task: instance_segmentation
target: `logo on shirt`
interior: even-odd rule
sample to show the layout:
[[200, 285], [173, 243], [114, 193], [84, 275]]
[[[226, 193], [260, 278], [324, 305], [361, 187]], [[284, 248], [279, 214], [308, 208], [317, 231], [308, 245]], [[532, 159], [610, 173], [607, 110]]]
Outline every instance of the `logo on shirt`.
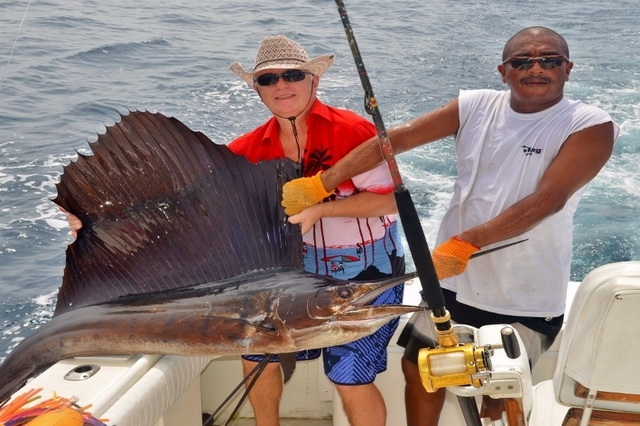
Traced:
[[527, 157], [528, 156], [535, 154], [540, 154], [542, 153], [542, 149], [541, 148], [537, 148], [529, 147], [525, 145], [522, 145], [523, 151]]

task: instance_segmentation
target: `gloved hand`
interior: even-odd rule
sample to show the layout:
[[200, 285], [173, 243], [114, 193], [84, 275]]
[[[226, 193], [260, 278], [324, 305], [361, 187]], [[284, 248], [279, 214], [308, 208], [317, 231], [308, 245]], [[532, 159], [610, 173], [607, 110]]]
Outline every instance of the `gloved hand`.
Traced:
[[439, 280], [461, 274], [466, 268], [468, 261], [472, 254], [480, 250], [480, 248], [455, 236], [454, 236], [436, 248], [432, 254], [432, 258], [436, 271]]
[[333, 193], [333, 191], [327, 192], [324, 187], [321, 180], [322, 170], [313, 176], [295, 179], [286, 183], [283, 187], [283, 192], [281, 205], [285, 207], [284, 212], [290, 216], [298, 213], [308, 207], [318, 203]]

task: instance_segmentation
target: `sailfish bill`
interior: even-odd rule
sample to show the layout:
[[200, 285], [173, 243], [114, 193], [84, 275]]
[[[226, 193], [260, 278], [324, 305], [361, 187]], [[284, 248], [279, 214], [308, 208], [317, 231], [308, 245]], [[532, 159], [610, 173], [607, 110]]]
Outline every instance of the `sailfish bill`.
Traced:
[[75, 242], [67, 247], [65, 271], [53, 318], [22, 341], [0, 366], [0, 401], [6, 400], [30, 377], [61, 359], [78, 356], [144, 353], [186, 355], [222, 355], [288, 353], [346, 343], [372, 333], [389, 320], [419, 308], [399, 305], [375, 306], [366, 305], [378, 294], [416, 275], [412, 274], [371, 282], [349, 282], [303, 272], [300, 227], [288, 223], [280, 203], [281, 186], [296, 174], [292, 163], [287, 159], [253, 164], [229, 151], [226, 146], [213, 143], [204, 134], [192, 131], [177, 119], [150, 112], [130, 112], [90, 144], [93, 156], [79, 154], [77, 160], [64, 167], [54, 202], [80, 218], [83, 224]]

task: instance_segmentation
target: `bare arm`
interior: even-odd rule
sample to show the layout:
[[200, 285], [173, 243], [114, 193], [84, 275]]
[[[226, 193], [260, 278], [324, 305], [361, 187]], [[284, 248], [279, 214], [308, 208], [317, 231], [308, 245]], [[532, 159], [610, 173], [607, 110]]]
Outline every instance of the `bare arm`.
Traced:
[[[389, 130], [388, 136], [395, 154], [399, 154], [421, 145], [455, 134], [459, 127], [458, 100], [454, 99], [445, 105], [406, 123]], [[375, 136], [353, 150], [321, 175], [322, 183], [326, 191], [331, 191], [343, 182], [376, 166], [384, 160], [379, 144], [379, 137]]]
[[609, 158], [612, 152], [614, 143], [614, 132], [612, 123], [608, 122], [585, 129], [570, 136], [564, 144], [542, 177], [537, 189], [531, 194], [511, 206], [494, 218], [483, 224], [460, 233], [458, 237], [478, 247], [482, 247], [497, 242], [520, 235], [530, 229], [549, 216], [561, 210], [572, 195], [596, 176]]
[[289, 222], [296, 224], [301, 224], [303, 234], [310, 230], [313, 225], [322, 217], [359, 217], [363, 218], [372, 217], [376, 217], [396, 213], [397, 210], [393, 193], [385, 194], [378, 194], [370, 192], [362, 192], [351, 196], [332, 201], [314, 205], [296, 214], [289, 217]]

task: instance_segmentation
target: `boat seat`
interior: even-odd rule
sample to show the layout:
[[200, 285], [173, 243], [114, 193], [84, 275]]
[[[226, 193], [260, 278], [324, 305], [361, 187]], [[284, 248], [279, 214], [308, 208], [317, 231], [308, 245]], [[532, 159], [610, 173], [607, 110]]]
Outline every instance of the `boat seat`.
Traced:
[[[633, 426], [640, 425], [640, 416], [636, 413], [627, 413], [607, 411], [597, 410], [593, 410], [588, 424], [594, 426]], [[579, 426], [584, 413], [584, 409], [572, 408], [568, 410], [568, 411], [562, 424], [562, 426]]]
[[553, 380], [542, 382], [534, 389], [532, 414], [529, 422], [529, 426], [581, 425], [640, 425], [640, 369], [637, 361], [640, 354], [640, 261], [611, 263], [596, 269], [586, 276], [578, 288], [567, 318]]

